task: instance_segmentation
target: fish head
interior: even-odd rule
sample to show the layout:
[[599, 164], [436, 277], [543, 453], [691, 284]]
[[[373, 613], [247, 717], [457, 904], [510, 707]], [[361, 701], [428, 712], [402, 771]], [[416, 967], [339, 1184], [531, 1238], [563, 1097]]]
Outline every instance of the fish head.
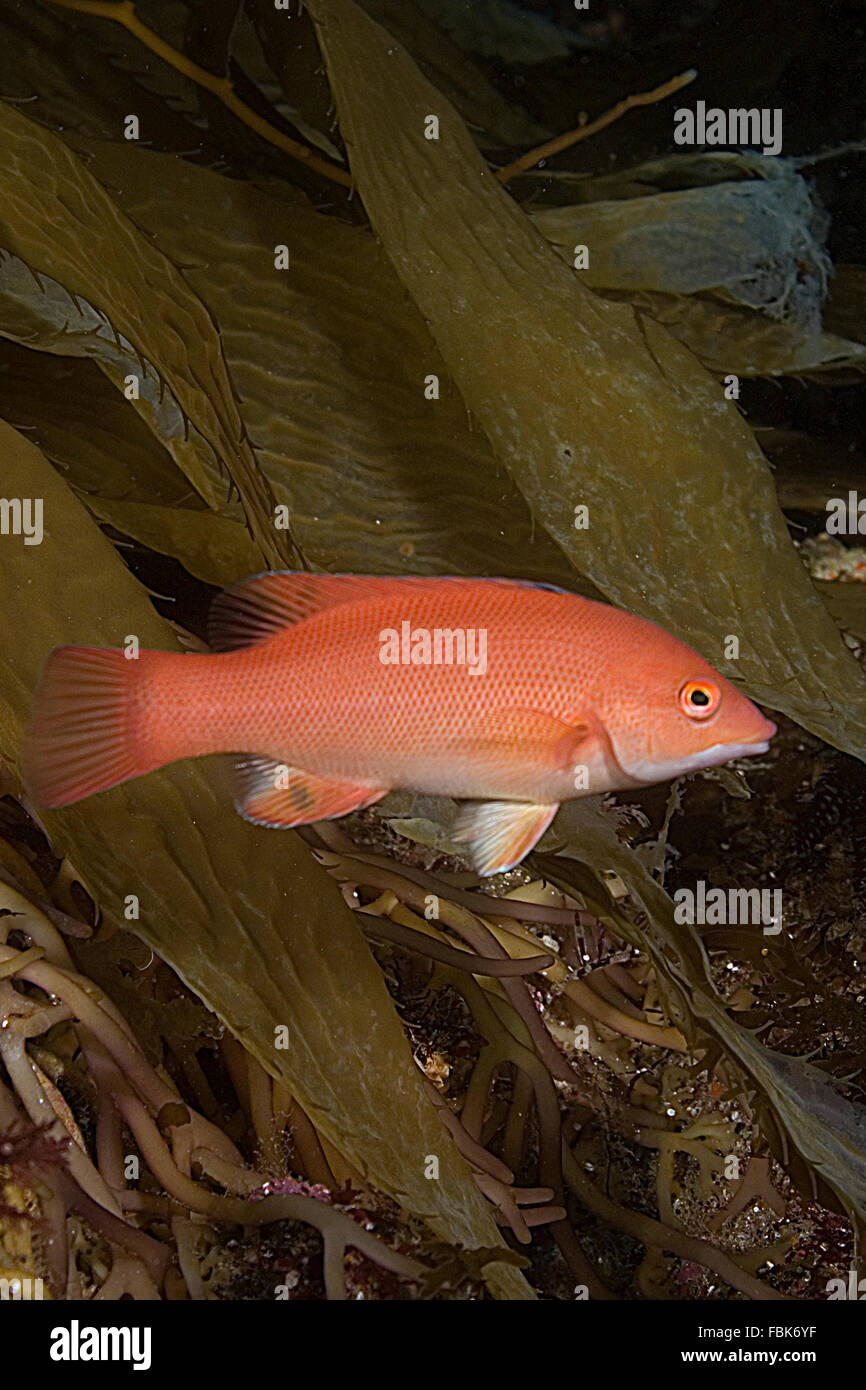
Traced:
[[606, 689], [599, 698], [601, 716], [615, 760], [626, 778], [635, 783], [649, 785], [735, 759], [765, 753], [777, 727], [755, 705], [692, 649], [644, 620], [638, 620], [644, 630], [641, 647], [614, 653], [606, 671]]

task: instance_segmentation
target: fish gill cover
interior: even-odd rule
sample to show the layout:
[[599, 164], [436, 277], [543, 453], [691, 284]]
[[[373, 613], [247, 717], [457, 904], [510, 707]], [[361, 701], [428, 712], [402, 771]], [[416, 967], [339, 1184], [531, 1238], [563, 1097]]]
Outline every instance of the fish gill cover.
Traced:
[[[858, 1264], [866, 1197], [866, 844], [861, 827], [866, 800], [865, 562], [857, 549], [866, 342], [861, 73], [838, 57], [844, 7], [775, 20], [771, 39], [735, 19], [715, 29], [718, 6], [598, 6], [315, 0], [309, 3], [41, 0], [0, 13], [0, 975], [0, 1278], [40, 1283], [51, 1300], [810, 1300], [842, 1297]], [[220, 764], [182, 761], [60, 811], [36, 806], [22, 778], [22, 746], [44, 658], [60, 644], [203, 651], [212, 595], [265, 568], [376, 575], [509, 577], [558, 587], [646, 617], [684, 641], [780, 723], [769, 751], [743, 770], [708, 770], [653, 789], [569, 802], [522, 866], [481, 881], [466, 857], [454, 803], [406, 790], [343, 821], [273, 832], [236, 817]], [[674, 113], [700, 105], [785, 128], [783, 153], [726, 130], [681, 148]], [[804, 75], [842, 62], [835, 116], [810, 128], [795, 113]]]

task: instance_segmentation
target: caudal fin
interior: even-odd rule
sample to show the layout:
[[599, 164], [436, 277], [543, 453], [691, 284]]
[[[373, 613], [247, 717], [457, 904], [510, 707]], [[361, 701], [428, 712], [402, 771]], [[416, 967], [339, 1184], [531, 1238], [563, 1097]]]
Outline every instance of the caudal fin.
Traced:
[[141, 660], [127, 660], [122, 651], [82, 646], [65, 646], [51, 651], [44, 666], [24, 747], [24, 777], [37, 803], [47, 807], [64, 806], [148, 771], [136, 749], [134, 686], [141, 673]]

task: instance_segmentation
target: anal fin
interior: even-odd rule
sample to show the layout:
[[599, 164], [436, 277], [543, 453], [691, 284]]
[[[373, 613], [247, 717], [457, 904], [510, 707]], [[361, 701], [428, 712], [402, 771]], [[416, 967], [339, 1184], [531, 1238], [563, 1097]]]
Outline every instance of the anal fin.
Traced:
[[386, 794], [388, 788], [375, 788], [322, 777], [263, 756], [249, 756], [238, 763], [236, 773], [239, 783], [239, 795], [235, 803], [240, 814], [250, 821], [278, 828], [287, 828], [338, 817], [373, 804]]
[[496, 802], [468, 803], [459, 813], [450, 833], [452, 840], [469, 845], [472, 860], [478, 873], [484, 877], [509, 870], [521, 862], [550, 824], [559, 808], [557, 803], [545, 804], [512, 801]]

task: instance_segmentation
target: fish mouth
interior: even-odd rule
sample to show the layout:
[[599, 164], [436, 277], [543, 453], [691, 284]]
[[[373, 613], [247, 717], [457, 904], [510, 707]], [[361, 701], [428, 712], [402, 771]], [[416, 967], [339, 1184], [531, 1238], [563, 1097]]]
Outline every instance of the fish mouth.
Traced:
[[761, 730], [753, 738], [739, 742], [721, 743], [712, 745], [689, 760], [689, 769], [699, 769], [735, 760], [739, 758], [759, 755], [768, 752], [770, 741], [777, 731], [777, 726], [771, 721], [765, 719]]
[[651, 784], [695, 771], [729, 762], [739, 758], [763, 754], [769, 750], [769, 741], [776, 732], [776, 726], [767, 720], [766, 727], [753, 739], [740, 742], [727, 742], [714, 744], [682, 761], [658, 762], [648, 759], [628, 769], [628, 773], [640, 783]]
[[689, 769], [698, 769], [734, 760], [739, 758], [766, 753], [769, 748], [769, 739], [734, 743], [720, 743], [711, 746], [697, 755], [689, 761]]

